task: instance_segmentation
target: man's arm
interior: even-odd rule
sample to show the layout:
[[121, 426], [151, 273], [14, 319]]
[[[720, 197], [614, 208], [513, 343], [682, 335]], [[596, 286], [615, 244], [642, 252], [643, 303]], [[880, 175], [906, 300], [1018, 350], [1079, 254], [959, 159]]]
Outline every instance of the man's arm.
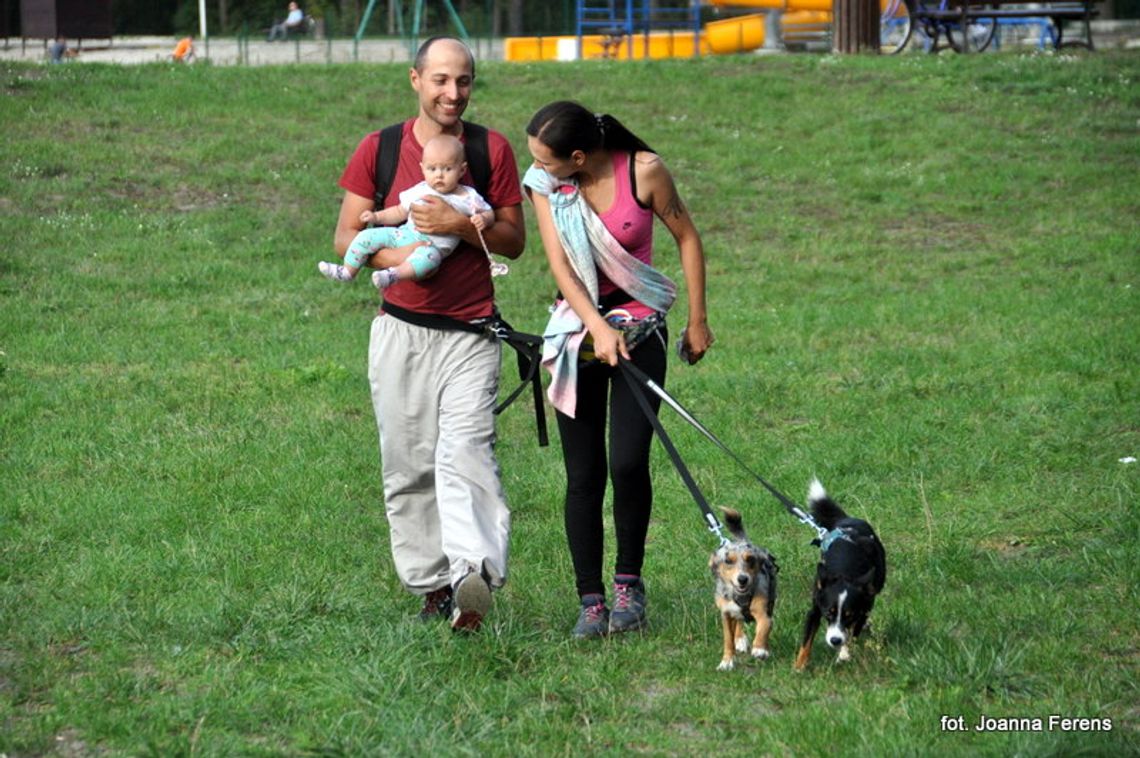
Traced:
[[[372, 198], [368, 198], [346, 191], [343, 197], [334, 237], [334, 249], [342, 258], [358, 232], [365, 228], [365, 224], [361, 219], [362, 212], [373, 210], [374, 202]], [[374, 268], [384, 268], [398, 265], [417, 247], [423, 243], [415, 243], [396, 249], [382, 249], [372, 256], [369, 265]]]
[[[477, 248], [481, 247], [478, 230], [470, 223], [470, 219], [439, 198], [428, 196], [410, 210], [416, 226], [421, 233], [440, 235], [455, 235]], [[493, 253], [512, 259], [518, 259], [525, 247], [525, 228], [521, 204], [495, 208], [495, 223], [483, 234], [488, 247]]]

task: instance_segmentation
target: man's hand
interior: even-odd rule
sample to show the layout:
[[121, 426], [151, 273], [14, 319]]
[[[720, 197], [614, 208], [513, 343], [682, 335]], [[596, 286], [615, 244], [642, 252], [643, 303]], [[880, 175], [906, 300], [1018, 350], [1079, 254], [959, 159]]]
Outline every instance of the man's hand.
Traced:
[[428, 196], [413, 204], [411, 208], [411, 215], [417, 230], [424, 234], [445, 235], [454, 235], [461, 234], [468, 225], [468, 218], [437, 197]]

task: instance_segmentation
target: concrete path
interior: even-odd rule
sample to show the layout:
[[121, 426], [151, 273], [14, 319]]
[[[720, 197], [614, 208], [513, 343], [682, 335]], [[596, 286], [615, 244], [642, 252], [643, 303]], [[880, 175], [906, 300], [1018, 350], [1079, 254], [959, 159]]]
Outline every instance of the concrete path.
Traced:
[[[206, 41], [197, 40], [195, 46], [199, 60], [208, 60], [215, 65], [265, 65], [347, 63], [410, 63], [412, 55], [404, 41], [389, 39], [368, 39], [357, 43], [350, 39], [303, 39], [269, 43], [259, 36], [241, 44], [233, 37], [220, 37]], [[128, 64], [167, 62], [176, 42], [175, 37], [118, 37], [111, 40], [93, 40], [76, 45], [81, 53], [72, 62], [96, 62]], [[1100, 20], [1092, 22], [1094, 44], [1101, 49], [1119, 48], [1140, 49], [1140, 20]], [[43, 40], [22, 40], [18, 38], [0, 38], [0, 60], [47, 61], [47, 46]], [[503, 45], [501, 40], [474, 40], [473, 47], [478, 60], [503, 60]]]
[[[269, 43], [259, 37], [240, 43], [233, 36], [194, 41], [198, 60], [208, 60], [215, 65], [273, 65], [307, 63], [343, 63], [356, 62], [375, 63], [410, 62], [412, 57], [406, 44], [399, 40], [368, 39], [357, 43], [350, 39], [323, 40], [303, 39]], [[111, 40], [71, 41], [71, 45], [79, 50], [79, 56], [71, 61], [128, 64], [167, 62], [177, 40], [173, 37], [117, 37]], [[43, 40], [0, 39], [0, 60], [46, 61], [48, 57], [46, 45]], [[472, 44], [478, 60], [502, 60], [502, 41], [475, 40]]]

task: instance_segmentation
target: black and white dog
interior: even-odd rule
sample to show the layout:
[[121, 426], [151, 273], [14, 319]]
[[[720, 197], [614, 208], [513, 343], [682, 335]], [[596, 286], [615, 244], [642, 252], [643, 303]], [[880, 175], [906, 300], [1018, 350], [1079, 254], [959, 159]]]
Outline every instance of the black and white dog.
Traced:
[[797, 670], [803, 670], [809, 662], [813, 640], [823, 618], [827, 622], [826, 641], [834, 649], [838, 649], [838, 661], [850, 660], [848, 644], [861, 633], [886, 578], [886, 563], [885, 550], [869, 523], [863, 520], [849, 517], [831, 498], [817, 479], [810, 486], [808, 499], [813, 517], [828, 533], [820, 540], [813, 542], [821, 547], [812, 606], [806, 617], [801, 645], [794, 665]]

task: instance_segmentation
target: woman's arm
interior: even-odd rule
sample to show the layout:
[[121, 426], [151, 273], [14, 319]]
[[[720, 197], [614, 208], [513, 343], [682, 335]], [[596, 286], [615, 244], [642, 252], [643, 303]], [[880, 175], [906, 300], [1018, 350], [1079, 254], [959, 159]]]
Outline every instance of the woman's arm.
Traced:
[[649, 205], [670, 231], [678, 247], [687, 290], [688, 308], [688, 322], [683, 340], [692, 365], [700, 360], [714, 341], [714, 336], [709, 328], [707, 316], [705, 259], [702, 240], [680, 196], [670, 173], [658, 155], [640, 151], [635, 157], [635, 168], [639, 199]]
[[617, 365], [619, 355], [629, 360], [629, 354], [621, 332], [613, 328], [603, 319], [585, 286], [575, 273], [557, 235], [548, 198], [536, 193], [528, 192], [534, 205], [539, 232], [554, 279], [562, 295], [593, 336], [595, 357], [612, 366]]

